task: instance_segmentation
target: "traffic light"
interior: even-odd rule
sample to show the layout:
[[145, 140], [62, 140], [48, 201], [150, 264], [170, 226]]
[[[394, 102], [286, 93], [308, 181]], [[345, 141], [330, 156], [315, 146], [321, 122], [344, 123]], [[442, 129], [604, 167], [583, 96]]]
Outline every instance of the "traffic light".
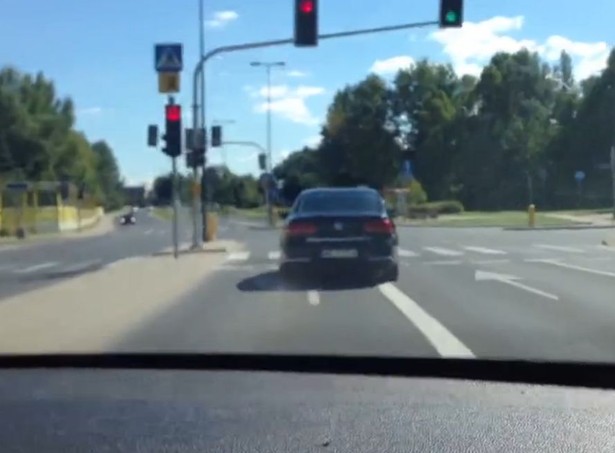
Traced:
[[295, 16], [294, 39], [294, 45], [297, 47], [313, 47], [318, 45], [318, 4], [317, 0], [295, 0]]
[[264, 153], [260, 153], [258, 156], [258, 161], [259, 169], [261, 170], [265, 170], [266, 168], [266, 156]]
[[440, 12], [439, 23], [441, 28], [455, 28], [462, 27], [463, 19], [463, 0], [441, 0], [440, 5]]
[[164, 153], [171, 157], [179, 157], [182, 153], [182, 137], [181, 114], [181, 106], [173, 104], [169, 104], [165, 106], [165, 112], [166, 126], [164, 138], [166, 145], [164, 149], [163, 148]]
[[194, 168], [198, 167], [205, 166], [206, 161], [205, 157], [205, 153], [201, 150], [197, 150], [195, 151], [191, 151], [186, 153], [186, 166], [189, 168]]
[[211, 133], [211, 146], [214, 147], [220, 147], [222, 144], [222, 127], [218, 125], [214, 126], [212, 126]]
[[149, 125], [148, 127], [147, 138], [147, 142], [148, 146], [152, 147], [156, 147], [158, 143], [158, 129], [157, 125]]

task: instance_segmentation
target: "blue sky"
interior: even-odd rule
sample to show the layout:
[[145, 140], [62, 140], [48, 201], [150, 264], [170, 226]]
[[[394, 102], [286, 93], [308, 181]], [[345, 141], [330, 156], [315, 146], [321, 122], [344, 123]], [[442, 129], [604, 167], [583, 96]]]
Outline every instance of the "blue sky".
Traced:
[[[286, 61], [286, 69], [274, 70], [272, 94], [274, 164], [290, 152], [316, 140], [334, 91], [375, 71], [388, 78], [393, 71], [424, 57], [441, 62], [451, 62], [458, 72], [476, 73], [496, 50], [514, 51], [524, 45], [536, 50], [548, 59], [555, 59], [563, 47], [573, 54], [579, 79], [603, 68], [609, 47], [615, 43], [615, 2], [611, 0], [574, 1], [570, 0], [466, 0], [464, 29], [443, 32], [433, 28], [397, 32], [321, 42], [319, 48], [297, 49], [287, 46], [225, 54], [212, 60], [207, 67], [207, 120], [234, 121], [224, 126], [225, 140], [253, 140], [265, 144], [265, 69], [250, 67], [250, 61]], [[145, 146], [147, 123], [162, 124], [164, 97], [157, 92], [157, 77], [153, 67], [153, 44], [159, 42], [183, 42], [185, 67], [182, 77], [182, 92], [176, 97], [187, 112], [191, 103], [190, 77], [198, 54], [198, 0], [107, 0], [100, 2], [77, 0], [0, 0], [3, 22], [0, 32], [1, 64], [11, 64], [26, 72], [42, 71], [56, 83], [58, 94], [72, 96], [77, 108], [77, 128], [84, 130], [90, 140], [106, 139], [115, 150], [124, 176], [130, 183], [142, 183], [169, 169], [170, 161], [158, 151]], [[206, 48], [292, 36], [292, 0], [204, 0], [206, 23]], [[320, 33], [436, 19], [439, 0], [392, 0], [380, 1], [320, 0]], [[257, 173], [257, 160], [254, 149], [227, 146], [223, 153], [218, 149], [210, 150], [209, 161], [219, 164], [224, 158], [233, 172]]]

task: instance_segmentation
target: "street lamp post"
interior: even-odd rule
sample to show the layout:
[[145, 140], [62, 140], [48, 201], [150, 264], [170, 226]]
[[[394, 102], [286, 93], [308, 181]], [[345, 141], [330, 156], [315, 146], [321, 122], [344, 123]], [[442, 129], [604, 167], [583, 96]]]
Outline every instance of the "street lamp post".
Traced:
[[[252, 67], [265, 67], [267, 75], [267, 134], [267, 161], [266, 170], [269, 175], [272, 173], [272, 145], [271, 143], [272, 139], [271, 108], [271, 69], [274, 67], [284, 67], [286, 63], [282, 61], [272, 62], [262, 62], [257, 61], [249, 63]], [[271, 200], [270, 201], [268, 186], [264, 190], [268, 214], [268, 218], [270, 226], [273, 226], [274, 222], [273, 213], [273, 208]]]

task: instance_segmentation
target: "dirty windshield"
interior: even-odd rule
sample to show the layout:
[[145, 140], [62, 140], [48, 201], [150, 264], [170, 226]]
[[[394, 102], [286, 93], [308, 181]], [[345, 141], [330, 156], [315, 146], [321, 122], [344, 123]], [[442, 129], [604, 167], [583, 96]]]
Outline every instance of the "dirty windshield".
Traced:
[[21, 1], [3, 2], [0, 52], [0, 353], [146, 352], [303, 354], [598, 361], [615, 361], [615, 1], [593, 2], [461, 0], [354, 2], [348, 0], [190, 1]]

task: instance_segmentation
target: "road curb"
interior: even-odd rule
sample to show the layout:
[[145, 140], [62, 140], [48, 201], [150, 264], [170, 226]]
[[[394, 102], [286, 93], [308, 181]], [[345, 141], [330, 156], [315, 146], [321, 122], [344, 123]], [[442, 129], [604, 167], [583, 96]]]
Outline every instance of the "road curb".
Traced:
[[543, 227], [536, 227], [532, 228], [528, 227], [506, 227], [502, 229], [509, 231], [525, 231], [564, 230], [578, 230], [601, 229], [615, 229], [615, 225], [584, 225], [580, 226], [565, 226]]

